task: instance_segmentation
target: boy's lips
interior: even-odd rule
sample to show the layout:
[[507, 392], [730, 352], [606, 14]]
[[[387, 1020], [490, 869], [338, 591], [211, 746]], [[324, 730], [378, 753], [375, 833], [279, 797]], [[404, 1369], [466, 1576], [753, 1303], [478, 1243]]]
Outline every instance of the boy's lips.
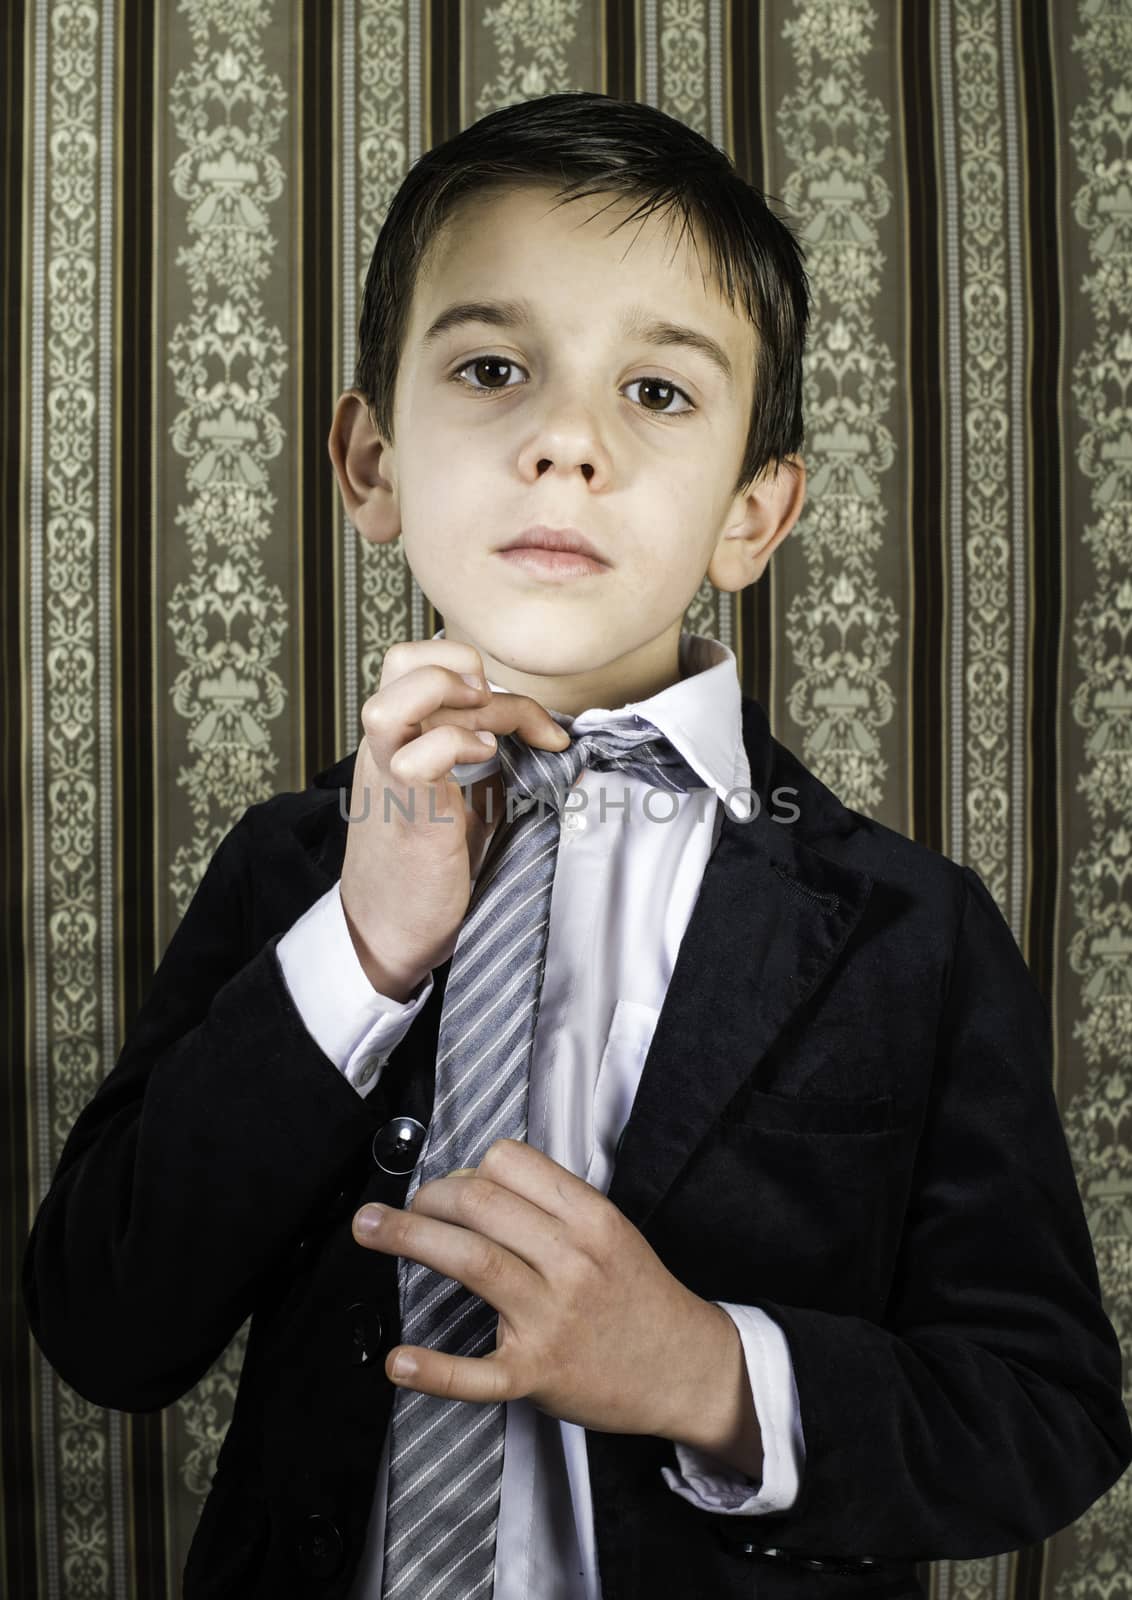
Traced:
[[608, 565], [598, 550], [578, 529], [570, 527], [557, 529], [544, 525], [535, 525], [527, 529], [498, 549], [499, 553], [519, 549], [534, 549], [583, 555], [602, 565]]
[[601, 574], [611, 570], [608, 565], [587, 555], [567, 551], [551, 550], [529, 546], [514, 546], [500, 549], [497, 553], [508, 565], [525, 570], [535, 577], [565, 579]]

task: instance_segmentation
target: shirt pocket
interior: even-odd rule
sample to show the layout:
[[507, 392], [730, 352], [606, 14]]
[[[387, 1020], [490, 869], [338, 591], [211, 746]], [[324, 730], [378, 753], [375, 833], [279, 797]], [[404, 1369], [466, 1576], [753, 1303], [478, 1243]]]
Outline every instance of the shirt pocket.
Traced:
[[592, 1146], [585, 1181], [607, 1194], [615, 1165], [619, 1140], [630, 1115], [645, 1061], [659, 1018], [659, 1008], [623, 998], [616, 1004], [599, 1065], [593, 1095]]

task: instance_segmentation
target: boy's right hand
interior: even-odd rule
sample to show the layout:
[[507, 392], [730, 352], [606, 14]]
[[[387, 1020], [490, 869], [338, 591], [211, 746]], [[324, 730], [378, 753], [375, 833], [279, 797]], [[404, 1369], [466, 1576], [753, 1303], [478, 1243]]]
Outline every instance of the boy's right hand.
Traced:
[[[395, 642], [385, 653], [379, 690], [364, 703], [361, 718], [365, 732], [357, 753], [340, 890], [346, 920], [359, 960], [376, 990], [402, 1002], [430, 971], [452, 956], [470, 899], [473, 858], [479, 866], [489, 826], [474, 803], [465, 806], [463, 792], [449, 771], [454, 765], [489, 760], [494, 749], [478, 739], [476, 729], [518, 735], [529, 745], [561, 751], [570, 743], [568, 733], [531, 697], [487, 690], [482, 658], [472, 645], [445, 639]], [[478, 691], [463, 680], [462, 673], [480, 677], [485, 687]], [[496, 784], [496, 821], [503, 806], [502, 781]], [[389, 820], [385, 820], [385, 789], [390, 789]]]

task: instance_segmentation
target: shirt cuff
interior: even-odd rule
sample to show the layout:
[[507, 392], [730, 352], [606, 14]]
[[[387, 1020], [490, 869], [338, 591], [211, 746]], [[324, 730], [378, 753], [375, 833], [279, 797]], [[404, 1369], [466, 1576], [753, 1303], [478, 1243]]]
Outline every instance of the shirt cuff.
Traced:
[[678, 1442], [674, 1443], [679, 1470], [661, 1467], [662, 1476], [672, 1491], [704, 1510], [737, 1514], [761, 1514], [789, 1510], [797, 1498], [805, 1455], [796, 1383], [788, 1344], [782, 1328], [761, 1308], [714, 1301], [730, 1316], [739, 1330], [763, 1445], [763, 1474], [761, 1484], [710, 1455]]
[[382, 1068], [430, 996], [435, 982], [430, 972], [404, 1002], [395, 1001], [374, 988], [361, 965], [342, 909], [339, 880], [293, 924], [275, 945], [282, 975], [306, 1029], [332, 1063], [364, 1098], [376, 1085]]

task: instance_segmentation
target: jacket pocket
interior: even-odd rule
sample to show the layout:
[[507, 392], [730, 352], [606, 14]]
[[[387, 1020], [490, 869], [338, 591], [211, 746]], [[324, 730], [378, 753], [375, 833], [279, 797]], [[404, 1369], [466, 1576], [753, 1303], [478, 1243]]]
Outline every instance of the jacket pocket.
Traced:
[[916, 1141], [913, 1130], [893, 1123], [893, 1098], [887, 1094], [856, 1100], [781, 1097], [761, 1091], [745, 1096], [735, 1115], [721, 1118], [722, 1141], [768, 1191], [774, 1191], [783, 1210], [796, 1207], [813, 1213], [836, 1194], [854, 1190], [891, 1204], [914, 1157]]
[[763, 1091], [747, 1091], [731, 1120], [737, 1124], [771, 1132], [793, 1133], [809, 1135], [869, 1135], [893, 1131], [892, 1096], [888, 1094], [849, 1100], [809, 1097], [782, 1096]]

